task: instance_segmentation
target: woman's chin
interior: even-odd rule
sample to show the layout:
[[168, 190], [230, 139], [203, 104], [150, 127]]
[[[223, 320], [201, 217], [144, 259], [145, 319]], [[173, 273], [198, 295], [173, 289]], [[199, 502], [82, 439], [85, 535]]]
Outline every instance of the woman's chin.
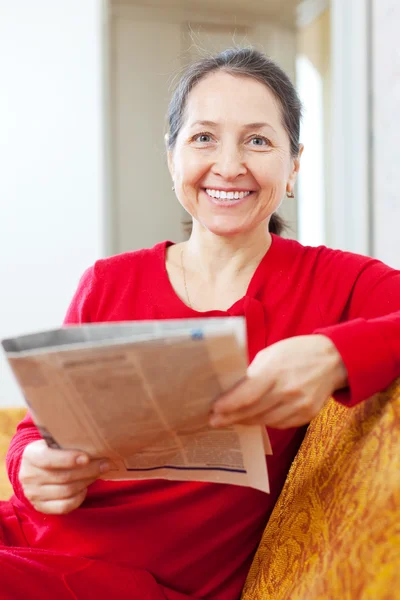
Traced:
[[235, 222], [235, 219], [218, 218], [214, 218], [209, 219], [199, 220], [201, 226], [208, 231], [213, 234], [219, 236], [223, 236], [227, 237], [245, 233], [253, 229], [249, 223]]

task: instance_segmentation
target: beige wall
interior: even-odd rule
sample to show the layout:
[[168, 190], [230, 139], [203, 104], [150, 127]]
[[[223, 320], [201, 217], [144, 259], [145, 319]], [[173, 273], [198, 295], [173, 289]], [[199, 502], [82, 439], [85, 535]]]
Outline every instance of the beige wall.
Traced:
[[297, 41], [297, 46], [298, 52], [304, 54], [310, 59], [321, 74], [325, 77], [329, 75], [330, 69], [330, 11], [326, 9], [320, 16], [307, 26], [298, 28]]

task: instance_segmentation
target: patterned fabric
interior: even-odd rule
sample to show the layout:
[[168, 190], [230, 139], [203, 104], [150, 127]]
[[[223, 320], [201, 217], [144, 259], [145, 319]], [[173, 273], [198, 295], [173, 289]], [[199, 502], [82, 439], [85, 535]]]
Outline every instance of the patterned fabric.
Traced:
[[347, 409], [331, 400], [310, 426], [290, 471], [284, 488], [273, 512], [256, 555], [243, 592], [242, 600], [393, 600], [400, 597], [400, 379], [385, 392], [377, 395], [351, 409]]
[[15, 432], [17, 424], [22, 420], [26, 413], [26, 408], [10, 408], [8, 409], [0, 409], [0, 500], [6, 500], [12, 495], [12, 489], [6, 472], [5, 461], [5, 456], [12, 437]]

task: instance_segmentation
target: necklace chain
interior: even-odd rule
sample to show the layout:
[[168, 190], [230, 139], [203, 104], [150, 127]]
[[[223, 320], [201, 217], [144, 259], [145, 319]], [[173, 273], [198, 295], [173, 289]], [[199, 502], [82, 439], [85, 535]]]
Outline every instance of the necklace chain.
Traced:
[[186, 277], [186, 273], [184, 265], [183, 255], [184, 251], [184, 249], [182, 246], [180, 254], [181, 262], [181, 267], [183, 278], [184, 285], [187, 301], [188, 304], [190, 308], [193, 308], [191, 303], [187, 285]]
[[[182, 247], [180, 253], [181, 267], [186, 297], [188, 306], [193, 310], [193, 306], [190, 297], [188, 289], [186, 276], [186, 272], [184, 264], [184, 247]], [[270, 244], [269, 244], [266, 251], [268, 251], [270, 247]]]

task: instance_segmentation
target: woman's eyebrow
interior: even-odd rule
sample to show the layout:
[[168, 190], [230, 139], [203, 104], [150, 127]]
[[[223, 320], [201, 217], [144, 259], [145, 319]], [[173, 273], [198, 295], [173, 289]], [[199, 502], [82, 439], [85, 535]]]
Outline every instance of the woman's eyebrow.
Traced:
[[[271, 129], [276, 133], [276, 131], [271, 124], [270, 124], [266, 122], [253, 122], [255, 123], [250, 123], [243, 125], [244, 130], [245, 129], [258, 129], [263, 127], [267, 127]], [[190, 124], [190, 127], [199, 126], [197, 125], [208, 127], [218, 127], [219, 124], [213, 121], [205, 120], [197, 120]]]
[[209, 127], [217, 127], [218, 125], [218, 123], [212, 121], [206, 120], [199, 120], [192, 122], [189, 127], [193, 127], [199, 125]]
[[244, 128], [249, 129], [259, 129], [265, 127], [267, 127], [271, 129], [276, 133], [276, 131], [273, 126], [269, 123], [265, 122], [256, 122], [252, 123], [249, 123], [244, 125]]

